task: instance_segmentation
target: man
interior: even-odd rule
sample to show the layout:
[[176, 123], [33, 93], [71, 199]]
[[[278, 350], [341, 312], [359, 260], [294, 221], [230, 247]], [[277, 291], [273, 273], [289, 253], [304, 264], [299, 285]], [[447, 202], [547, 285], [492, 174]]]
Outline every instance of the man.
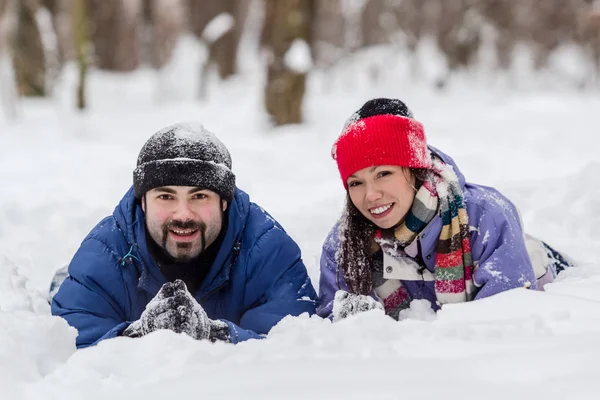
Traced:
[[262, 338], [283, 316], [315, 312], [315, 292], [301, 258], [300, 249], [275, 220], [249, 199], [248, 195], [236, 188], [229, 151], [218, 139], [199, 124], [179, 124], [160, 130], [147, 141], [140, 152], [133, 178], [133, 185], [110, 216], [101, 221], [86, 237], [70, 263], [67, 276], [52, 300], [52, 314], [60, 316], [79, 331], [77, 347], [87, 347], [101, 340], [118, 336], [139, 337], [159, 329], [168, 329], [189, 335], [197, 339], [221, 340], [235, 343], [251, 338]]

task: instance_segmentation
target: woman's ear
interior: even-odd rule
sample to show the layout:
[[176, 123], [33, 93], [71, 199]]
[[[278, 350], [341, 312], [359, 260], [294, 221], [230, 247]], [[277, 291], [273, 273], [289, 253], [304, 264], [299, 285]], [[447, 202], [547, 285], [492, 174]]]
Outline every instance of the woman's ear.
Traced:
[[417, 192], [416, 183], [416, 177], [412, 170], [410, 168], [406, 167], [402, 167], [402, 171], [405, 178], [415, 192]]

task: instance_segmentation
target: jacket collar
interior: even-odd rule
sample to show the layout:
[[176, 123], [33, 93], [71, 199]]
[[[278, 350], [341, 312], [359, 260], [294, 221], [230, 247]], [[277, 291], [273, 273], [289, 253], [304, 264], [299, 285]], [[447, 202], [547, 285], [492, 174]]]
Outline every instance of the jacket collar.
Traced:
[[[141, 262], [135, 263], [139, 275], [138, 288], [153, 297], [167, 281], [155, 261], [150, 254], [146, 240], [144, 214], [140, 201], [135, 198], [131, 187], [115, 210], [114, 215], [120, 228], [124, 233], [128, 242], [132, 247], [131, 254], [136, 256]], [[193, 294], [196, 299], [201, 299], [228, 282], [232, 267], [235, 262], [240, 250], [242, 236], [249, 210], [249, 199], [247, 194], [236, 188], [235, 196], [228, 208], [229, 215], [227, 232], [221, 246], [209, 271], [198, 290]]]

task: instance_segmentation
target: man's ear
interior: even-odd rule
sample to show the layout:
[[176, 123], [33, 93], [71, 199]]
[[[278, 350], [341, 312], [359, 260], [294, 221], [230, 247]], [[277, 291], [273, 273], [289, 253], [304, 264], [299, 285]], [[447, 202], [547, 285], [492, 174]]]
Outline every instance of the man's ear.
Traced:
[[141, 199], [142, 210], [145, 212], [146, 212], [146, 194], [144, 194]]
[[222, 204], [222, 211], [225, 212], [228, 206], [228, 202], [225, 200], [221, 200]]

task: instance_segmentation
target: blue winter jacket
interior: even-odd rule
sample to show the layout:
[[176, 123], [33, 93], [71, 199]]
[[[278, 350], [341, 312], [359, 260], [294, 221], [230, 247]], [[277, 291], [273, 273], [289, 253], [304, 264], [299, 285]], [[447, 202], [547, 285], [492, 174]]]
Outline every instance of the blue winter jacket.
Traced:
[[[211, 319], [220, 319], [228, 324], [232, 343], [263, 336], [285, 316], [315, 312], [315, 292], [302, 260], [299, 247], [275, 220], [257, 205], [250, 202], [247, 194], [236, 188], [235, 196], [228, 208], [228, 228], [220, 249], [204, 281], [193, 295], [203, 307]], [[69, 276], [62, 284], [51, 305], [52, 314], [62, 317], [79, 332], [76, 343], [78, 348], [90, 346], [102, 340], [120, 335], [129, 324], [139, 318], [148, 303], [167, 281], [148, 251], [143, 211], [131, 188], [116, 208], [112, 216], [106, 217], [85, 238], [69, 265]]]

